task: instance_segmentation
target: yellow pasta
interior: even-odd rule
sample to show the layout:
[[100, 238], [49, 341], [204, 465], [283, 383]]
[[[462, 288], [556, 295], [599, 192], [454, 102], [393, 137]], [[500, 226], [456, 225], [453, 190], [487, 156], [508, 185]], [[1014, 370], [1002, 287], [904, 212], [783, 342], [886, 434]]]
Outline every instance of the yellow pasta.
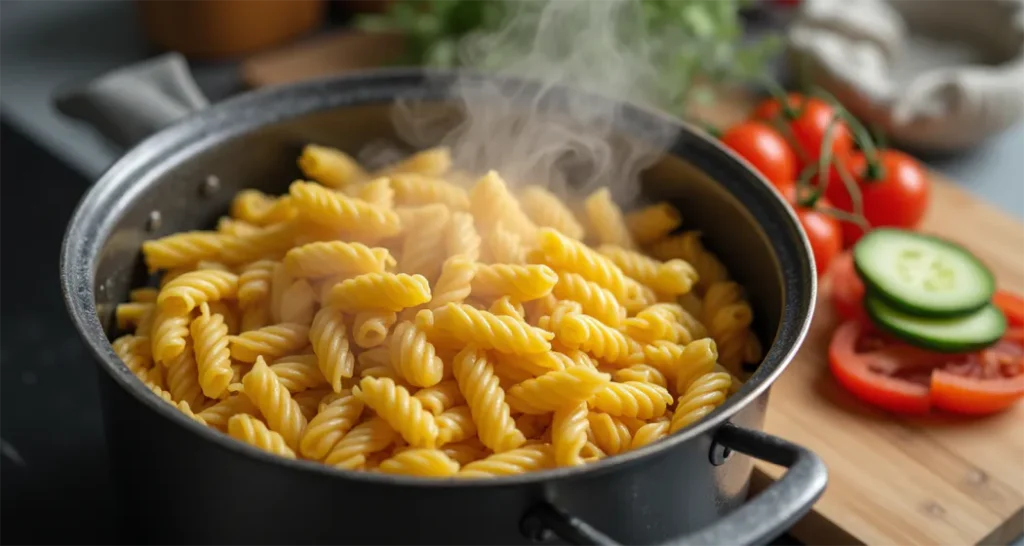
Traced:
[[385, 177], [380, 177], [357, 186], [354, 196], [367, 202], [373, 205], [387, 209], [393, 208], [395, 201], [395, 191], [392, 186], [391, 180]]
[[289, 392], [275, 374], [268, 367], [262, 357], [258, 357], [253, 367], [243, 378], [244, 393], [259, 409], [271, 430], [281, 435], [287, 445], [293, 450], [298, 449], [301, 435], [307, 424], [307, 419], [302, 413], [299, 405], [291, 396]]
[[208, 426], [223, 431], [227, 430], [229, 420], [232, 416], [240, 414], [245, 414], [259, 417], [260, 413], [259, 410], [246, 394], [236, 394], [218, 402], [215, 404], [202, 410], [198, 416], [204, 420]]
[[360, 243], [337, 241], [320, 241], [292, 248], [285, 254], [284, 264], [289, 274], [294, 277], [311, 278], [319, 278], [337, 275], [348, 275], [353, 276], [366, 273], [382, 273], [396, 264], [395, 260], [386, 248], [372, 248]]
[[355, 314], [353, 321], [353, 340], [357, 346], [364, 348], [372, 348], [381, 345], [385, 340], [391, 328], [397, 321], [396, 313], [389, 311], [366, 311]]
[[475, 227], [472, 214], [464, 212], [453, 212], [449, 220], [445, 243], [445, 248], [447, 256], [463, 256], [471, 262], [480, 258], [482, 240]]
[[435, 348], [428, 339], [425, 331], [412, 322], [404, 321], [396, 326], [388, 344], [391, 365], [405, 380], [408, 384], [418, 387], [432, 387], [441, 381], [444, 372], [442, 360], [436, 354]]
[[365, 466], [367, 456], [385, 449], [398, 438], [397, 434], [386, 421], [379, 417], [374, 417], [356, 426], [337, 443], [323, 460], [325, 464], [338, 468], [352, 470], [361, 469]]
[[295, 453], [280, 434], [271, 430], [262, 422], [250, 415], [242, 414], [236, 414], [229, 419], [227, 427], [228, 433], [231, 437], [262, 450], [282, 457], [292, 459], [296, 458]]
[[596, 392], [589, 402], [590, 406], [600, 411], [615, 416], [621, 416], [642, 419], [650, 419], [662, 416], [672, 402], [672, 396], [664, 387], [642, 382], [628, 382], [622, 383], [610, 382], [604, 384], [601, 389]]
[[678, 399], [677, 406], [673, 414], [669, 430], [670, 435], [698, 421], [710, 413], [724, 402], [731, 383], [731, 379], [728, 373], [714, 372], [699, 376]]
[[163, 310], [181, 314], [190, 312], [202, 303], [224, 299], [232, 299], [236, 297], [238, 286], [238, 276], [230, 272], [214, 270], [199, 270], [183, 274], [166, 285], [161, 291], [157, 299], [157, 305]]
[[159, 310], [156, 315], [153, 322], [151, 333], [152, 346], [151, 351], [154, 360], [158, 362], [167, 362], [181, 354], [185, 349], [189, 332], [190, 318], [188, 314], [170, 310]]
[[262, 356], [268, 359], [273, 360], [296, 352], [307, 344], [310, 328], [306, 325], [283, 323], [241, 333], [229, 338], [231, 357], [242, 362], [256, 362], [258, 357]]
[[329, 397], [326, 403], [322, 403], [318, 413], [310, 420], [302, 435], [299, 447], [303, 457], [315, 460], [323, 460], [340, 440], [357, 424], [363, 412], [364, 406], [363, 402], [349, 391], [344, 390]]
[[291, 284], [282, 294], [279, 308], [280, 322], [308, 325], [312, 323], [316, 309], [318, 296], [307, 280], [299, 279]]
[[549, 372], [539, 377], [527, 380], [509, 389], [507, 399], [509, 406], [514, 410], [522, 413], [541, 414], [555, 411], [562, 408], [574, 406], [589, 399], [610, 381], [610, 376], [587, 367], [575, 367], [567, 369]]
[[521, 303], [511, 296], [505, 295], [494, 301], [489, 309], [492, 314], [508, 316], [525, 320], [525, 309]]
[[589, 225], [589, 230], [598, 242], [603, 245], [614, 245], [628, 249], [635, 247], [631, 234], [626, 225], [621, 208], [613, 201], [609, 188], [602, 188], [597, 190], [585, 199], [584, 206]]
[[579, 313], [568, 313], [556, 323], [551, 324], [558, 341], [568, 348], [582, 350], [606, 362], [613, 364], [620, 364], [625, 362], [635, 353], [640, 350], [639, 344], [626, 336], [623, 332], [608, 326], [593, 317]]
[[495, 452], [502, 452], [521, 446], [526, 440], [522, 433], [516, 428], [508, 405], [505, 401], [505, 396], [494, 373], [493, 368], [484, 351], [471, 346], [466, 348], [457, 355], [453, 363], [454, 376], [469, 405], [473, 419], [476, 424], [481, 442]]
[[472, 419], [471, 409], [467, 405], [462, 405], [446, 410], [436, 417], [436, 421], [438, 428], [438, 437], [437, 439], [438, 447], [449, 443], [464, 441], [477, 435], [476, 425]]
[[115, 318], [118, 330], [127, 330], [137, 325], [144, 319], [146, 315], [155, 312], [155, 305], [152, 303], [123, 303], [117, 305], [115, 311]]
[[221, 315], [210, 313], [208, 305], [204, 302], [201, 306], [201, 314], [192, 321], [191, 327], [191, 333], [194, 344], [195, 358], [198, 368], [198, 379], [204, 394], [211, 398], [219, 398], [225, 393], [233, 375], [231, 367], [231, 352], [229, 348], [228, 329]]
[[287, 390], [293, 394], [310, 389], [322, 388], [328, 386], [328, 382], [318, 365], [318, 357], [314, 354], [309, 355], [291, 355], [276, 360], [269, 366]]
[[441, 257], [444, 250], [444, 239], [450, 215], [449, 210], [442, 204], [432, 204], [413, 210], [401, 216], [406, 233], [398, 264], [398, 270], [404, 273], [419, 274], [431, 281], [436, 279], [441, 269]]
[[358, 387], [353, 391], [368, 407], [372, 409], [412, 446], [434, 448], [438, 437], [438, 427], [434, 417], [430, 412], [424, 410], [419, 400], [413, 397], [406, 388], [387, 378], [364, 377], [360, 382]]
[[582, 239], [584, 235], [584, 229], [576, 219], [574, 214], [563, 203], [559, 198], [542, 187], [538, 186], [528, 186], [521, 191], [519, 196], [522, 209], [531, 220], [539, 227], [547, 227], [552, 228], [573, 239]]
[[627, 275], [646, 285], [657, 292], [670, 295], [677, 295], [689, 292], [698, 280], [696, 270], [686, 261], [679, 259], [674, 259], [664, 262], [660, 262], [643, 254], [614, 245], [602, 245], [598, 250], [604, 255], [614, 262]]
[[607, 289], [623, 304], [637, 299], [641, 296], [637, 291], [640, 285], [628, 282], [620, 268], [613, 262], [593, 249], [578, 241], [569, 238], [550, 228], [541, 228], [538, 233], [538, 244], [546, 263], [555, 269], [578, 273], [583, 277]]
[[396, 203], [401, 206], [420, 206], [432, 204], [440, 204], [453, 211], [464, 211], [469, 209], [469, 198], [467, 192], [460, 187], [440, 179], [413, 173], [396, 173], [390, 177], [391, 185], [394, 190]]
[[337, 149], [308, 143], [303, 149], [297, 163], [304, 176], [331, 188], [340, 188], [366, 180], [369, 176], [356, 161], [347, 154]]
[[472, 284], [472, 295], [487, 298], [495, 298], [506, 295], [520, 301], [527, 301], [537, 299], [549, 294], [559, 279], [557, 274], [549, 267], [545, 265], [518, 265], [495, 264], [491, 265], [478, 265]]
[[426, 477], [445, 477], [455, 475], [461, 466], [442, 451], [437, 449], [407, 449], [381, 462], [378, 468], [381, 473], [396, 474], [401, 474]]
[[593, 443], [607, 455], [615, 455], [631, 449], [632, 434], [627, 425], [620, 420], [607, 414], [591, 412], [587, 415]]
[[395, 164], [381, 170], [378, 174], [383, 175], [402, 173], [410, 173], [438, 177], [444, 175], [450, 170], [452, 162], [450, 149], [446, 147], [434, 147], [414, 154]]
[[421, 403], [426, 410], [437, 416], [450, 409], [465, 402], [465, 400], [459, 388], [458, 383], [454, 380], [446, 380], [429, 387], [420, 389], [414, 395]]
[[555, 453], [555, 462], [560, 466], [576, 466], [584, 464], [582, 452], [588, 441], [589, 422], [587, 418], [589, 411], [586, 401], [573, 406], [560, 409], [554, 412], [551, 428], [552, 443]]
[[402, 229], [399, 219], [395, 212], [333, 191], [317, 184], [301, 181], [291, 183], [289, 194], [302, 217], [325, 227], [347, 230], [373, 231], [377, 236], [384, 237], [395, 235]]
[[609, 326], [616, 328], [621, 325], [626, 316], [626, 310], [610, 291], [576, 273], [561, 271], [558, 274], [558, 281], [555, 285], [552, 292], [555, 297], [559, 299], [577, 301], [581, 306], [582, 312], [595, 318]]
[[470, 192], [470, 210], [479, 228], [485, 232], [491, 231], [498, 223], [504, 224], [504, 228], [528, 241], [533, 241], [537, 228], [529, 218], [523, 212], [518, 202], [510, 193], [503, 179], [494, 171], [490, 171], [474, 184]]
[[191, 231], [171, 235], [158, 239], [144, 242], [142, 246], [143, 255], [147, 266], [150, 271], [192, 266], [199, 261], [217, 257], [224, 247], [225, 238], [219, 234], [211, 232]]
[[349, 345], [347, 330], [341, 310], [331, 305], [320, 309], [317, 313], [308, 332], [309, 340], [312, 344], [321, 371], [332, 389], [336, 392], [342, 391], [342, 379], [352, 377], [355, 364], [354, 356], [351, 351]]
[[481, 311], [464, 304], [449, 304], [432, 312], [435, 327], [445, 331], [465, 343], [473, 343], [483, 348], [488, 348], [507, 353], [518, 354], [540, 353], [550, 350], [549, 333], [537, 328], [530, 326], [521, 320], [513, 317], [495, 315], [485, 311]]
[[652, 243], [667, 236], [682, 225], [682, 218], [678, 211], [671, 204], [664, 202], [660, 202], [625, 214], [625, 222], [636, 244], [644, 246]]
[[670, 204], [658, 203], [624, 215], [606, 188], [564, 201], [542, 186], [527, 186], [514, 195], [496, 171], [477, 178], [453, 167], [448, 148], [426, 149], [371, 175], [351, 157], [333, 148], [309, 144], [298, 161], [306, 180], [294, 181], [282, 197], [248, 189], [237, 193], [214, 230], [185, 232], [146, 242], [142, 252], [151, 272], [159, 272], [159, 288], [137, 288], [114, 310], [118, 329], [130, 332], [112, 341], [114, 351], [147, 388], [191, 419], [272, 453], [315, 461], [346, 471], [374, 471], [431, 477], [492, 477], [588, 463], [651, 444], [704, 417], [740, 387], [738, 364], [760, 360], [762, 347], [751, 329], [752, 307], [719, 260], [702, 246], [699, 231], [676, 233], [682, 218]]
[[370, 273], [346, 280], [334, 286], [330, 291], [327, 303], [346, 312], [356, 312], [374, 310], [392, 311], [396, 312], [409, 307], [414, 307], [429, 301], [431, 293], [428, 280], [421, 275], [415, 275], [384, 273]]

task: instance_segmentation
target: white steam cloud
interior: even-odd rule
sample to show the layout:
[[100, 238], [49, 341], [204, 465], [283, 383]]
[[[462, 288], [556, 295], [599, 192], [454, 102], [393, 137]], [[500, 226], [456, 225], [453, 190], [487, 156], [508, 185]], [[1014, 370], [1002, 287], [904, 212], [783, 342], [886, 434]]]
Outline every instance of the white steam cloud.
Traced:
[[[475, 175], [495, 168], [511, 185], [542, 184], [563, 195], [583, 195], [600, 187], [609, 187], [620, 202], [630, 202], [639, 190], [639, 173], [656, 160], [674, 136], [674, 129], [664, 123], [639, 127], [624, 115], [616, 99], [667, 110], [678, 90], [656, 69], [672, 50], [664, 36], [647, 36], [640, 0], [550, 0], [509, 2], [512, 9], [498, 32], [468, 36], [459, 46], [460, 63], [483, 72], [529, 80], [526, 85], [509, 85], [468, 75], [459, 79], [452, 90], [464, 119], [457, 127], [441, 122], [437, 109], [413, 102], [398, 102], [392, 116], [401, 137], [419, 148], [442, 144], [451, 147], [456, 166]], [[643, 139], [624, 139], [617, 127], [626, 127]], [[565, 95], [563, 87], [585, 91]]]

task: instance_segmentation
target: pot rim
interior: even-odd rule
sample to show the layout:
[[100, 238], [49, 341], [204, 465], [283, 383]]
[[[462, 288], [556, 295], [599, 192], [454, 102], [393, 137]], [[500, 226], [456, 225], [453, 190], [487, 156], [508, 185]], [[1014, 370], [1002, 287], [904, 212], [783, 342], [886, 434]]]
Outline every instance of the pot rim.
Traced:
[[[623, 464], [633, 464], [719, 427], [767, 391], [792, 360], [809, 330], [818, 285], [810, 244], [796, 216], [778, 191], [742, 158], [693, 125], [661, 112], [628, 102], [616, 101], [623, 109], [652, 122], [669, 123], [723, 160], [738, 164], [737, 173], [758, 184], [753, 187], [773, 210], [778, 227], [796, 238], [796, 268], [805, 283], [793, 282], [783, 288], [782, 318], [772, 344], [767, 347], [761, 363], [743, 387], [702, 420], [683, 431], [646, 446], [578, 467], [563, 467], [510, 476], [473, 479], [444, 479], [341, 470], [314, 461], [285, 459], [236, 440], [219, 431], [199, 424], [150, 392], [117, 357], [98, 317], [95, 294], [95, 266], [102, 248], [125, 209], [146, 187], [145, 181], [158, 176], [181, 155], [187, 155], [267, 125], [336, 108], [392, 101], [399, 96], [444, 101], [446, 94], [433, 85], [475, 73], [463, 70], [438, 70], [415, 68], [388, 68], [361, 71], [243, 93], [201, 111], [145, 139], [116, 161], [81, 199], [68, 224], [61, 249], [60, 272], [65, 303], [75, 326], [106, 373], [121, 387], [153, 411], [226, 450], [264, 462], [328, 477], [415, 487], [505, 487], [605, 473]], [[520, 78], [475, 74], [491, 80], [519, 84], [536, 82]], [[770, 249], [777, 268], [783, 269], [774, 247]], [[693, 164], [693, 155], [674, 154]], [[579, 94], [588, 92], [564, 87], [564, 92]]]

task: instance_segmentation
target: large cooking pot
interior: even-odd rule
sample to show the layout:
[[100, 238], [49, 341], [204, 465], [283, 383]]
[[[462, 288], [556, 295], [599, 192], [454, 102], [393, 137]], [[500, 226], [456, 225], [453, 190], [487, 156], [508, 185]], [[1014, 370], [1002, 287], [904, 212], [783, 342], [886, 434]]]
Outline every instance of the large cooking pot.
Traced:
[[[374, 71], [248, 93], [208, 108], [180, 57], [170, 56], [114, 73], [57, 98], [64, 113], [89, 121], [120, 144], [129, 144], [192, 110], [199, 110], [137, 144], [109, 169], [84, 197], [70, 222], [62, 249], [61, 278], [69, 313], [99, 362], [105, 427], [128, 540], [175, 543], [516, 543], [558, 540], [573, 543], [753, 544], [769, 541], [807, 512], [826, 487], [826, 469], [818, 457], [801, 447], [761, 432], [770, 388], [794, 356], [810, 323], [817, 284], [809, 246], [791, 209], [746, 163], [694, 128], [674, 121], [679, 133], [661, 160], [643, 174], [642, 191], [650, 197], [671, 200], [748, 290], [756, 318], [755, 330], [767, 350], [763, 363], [736, 394], [703, 421], [663, 441], [586, 466], [488, 480], [446, 481], [340, 471], [315, 463], [277, 458], [191, 421], [147, 390], [115, 355], [108, 341], [114, 308], [146, 275], [139, 249], [142, 241], [183, 230], [211, 227], [238, 190], [249, 187], [280, 193], [299, 174], [294, 163], [302, 144], [312, 141], [354, 152], [371, 140], [396, 138], [388, 111], [397, 97], [444, 105], [452, 100], [446, 86], [457, 74], [409, 69]], [[789, 467], [783, 478], [751, 500], [746, 499], [753, 458]], [[666, 119], [637, 107], [622, 104], [623, 132]], [[582, 91], [557, 89], [554, 95], [569, 100]], [[520, 85], [524, 82], [486, 76], [499, 85]]]

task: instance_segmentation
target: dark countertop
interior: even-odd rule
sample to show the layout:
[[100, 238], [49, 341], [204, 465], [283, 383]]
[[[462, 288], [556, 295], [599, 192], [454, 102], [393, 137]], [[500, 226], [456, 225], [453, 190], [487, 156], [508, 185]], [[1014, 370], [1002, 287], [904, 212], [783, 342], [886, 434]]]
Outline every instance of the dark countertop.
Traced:
[[[4, 69], [0, 85], [0, 139], [3, 149], [0, 176], [7, 197], [0, 202], [0, 258], [8, 264], [0, 290], [0, 404], [0, 473], [3, 477], [0, 499], [4, 543], [93, 543], [118, 541], [97, 393], [95, 364], [66, 316], [58, 282], [58, 249], [71, 211], [92, 180], [116, 158], [119, 152], [87, 129], [62, 119], [48, 105], [57, 86], [152, 56], [136, 29], [130, 2], [119, 1], [87, 2], [6, 0], [0, 3], [0, 64]], [[1019, 217], [1024, 216], [1024, 185], [1019, 174], [1024, 171], [1024, 125], [1020, 125], [979, 150], [957, 158], [929, 161], [932, 167], [963, 183], [966, 188]], [[199, 84], [212, 99], [224, 97], [240, 89], [236, 62], [192, 65]]]

